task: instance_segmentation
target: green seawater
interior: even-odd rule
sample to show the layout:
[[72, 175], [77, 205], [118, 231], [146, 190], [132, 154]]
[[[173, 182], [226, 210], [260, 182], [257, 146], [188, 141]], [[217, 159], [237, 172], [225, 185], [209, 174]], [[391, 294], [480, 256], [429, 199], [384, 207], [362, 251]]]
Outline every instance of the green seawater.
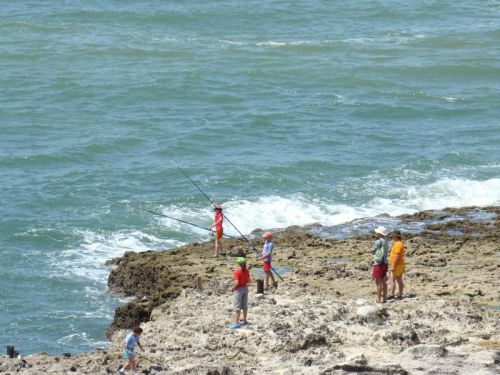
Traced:
[[212, 221], [207, 201], [172, 164], [172, 160], [184, 168], [210, 197], [223, 204], [230, 219], [246, 234], [258, 227], [268, 229], [319, 222], [327, 226], [384, 213], [396, 214], [454, 206], [500, 204], [500, 1], [304, 1], [298, 2], [276, 1], [49, 1], [3, 0], [0, 4], [0, 187], [2, 194], [0, 230], [0, 348], [13, 344], [23, 354], [42, 351], [54, 353], [87, 351], [108, 345], [104, 333], [123, 297], [106, 293], [106, 260], [130, 250], [162, 249], [208, 239], [207, 233], [186, 225], [113, 204], [103, 198], [127, 202], [206, 226]]

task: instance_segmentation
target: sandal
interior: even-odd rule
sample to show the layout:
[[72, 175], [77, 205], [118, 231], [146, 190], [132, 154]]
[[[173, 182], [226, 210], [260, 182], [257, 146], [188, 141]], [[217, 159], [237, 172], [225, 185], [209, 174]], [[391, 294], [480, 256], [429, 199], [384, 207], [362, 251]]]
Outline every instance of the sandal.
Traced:
[[233, 323], [228, 327], [231, 329], [237, 329], [241, 328], [241, 325], [238, 323]]

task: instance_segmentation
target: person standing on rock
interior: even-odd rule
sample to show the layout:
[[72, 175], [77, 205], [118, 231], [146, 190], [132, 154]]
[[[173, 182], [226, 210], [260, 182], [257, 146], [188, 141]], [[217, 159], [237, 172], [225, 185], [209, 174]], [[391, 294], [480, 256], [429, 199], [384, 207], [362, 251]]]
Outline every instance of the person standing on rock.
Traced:
[[[247, 320], [248, 308], [248, 286], [247, 286], [250, 281], [250, 274], [247, 268], [246, 263], [246, 259], [242, 257], [237, 258], [238, 268], [234, 271], [233, 276], [234, 284], [230, 289], [233, 293], [233, 305], [235, 313], [235, 321], [228, 327], [232, 329], [237, 329], [244, 325], [244, 326], [249, 324]], [[243, 312], [243, 321], [240, 325], [240, 315], [242, 310]]]
[[223, 221], [222, 206], [219, 204], [214, 204], [214, 210], [215, 214], [214, 223], [209, 227], [212, 231], [215, 227], [215, 252], [213, 257], [219, 257], [222, 253], [222, 247], [221, 240], [223, 236]]
[[389, 258], [390, 276], [389, 294], [388, 299], [394, 298], [396, 283], [398, 284], [398, 294], [397, 298], [402, 300], [403, 296], [403, 274], [405, 270], [405, 265], [404, 254], [405, 250], [400, 230], [396, 230], [392, 232], [391, 238], [394, 242], [393, 246], [392, 246]]
[[132, 369], [135, 375], [136, 365], [134, 349], [137, 344], [141, 350], [145, 351], [139, 341], [139, 338], [144, 330], [140, 327], [135, 327], [133, 331], [128, 334], [124, 340], [122, 345], [124, 357], [127, 361], [123, 367], [119, 371], [120, 374], [125, 374], [125, 370]]
[[259, 258], [262, 258], [263, 264], [263, 271], [265, 275], [265, 279], [264, 282], [265, 286], [265, 290], [269, 290], [269, 279], [272, 279], [274, 289], [277, 288], [277, 283], [272, 272], [271, 267], [273, 244], [272, 238], [273, 236], [271, 232], [267, 231], [262, 236], [265, 241], [262, 252], [259, 256]]
[[387, 234], [385, 227], [379, 227], [374, 230], [377, 238], [372, 247], [373, 260], [372, 265], [372, 279], [375, 280], [376, 286], [377, 296], [376, 303], [385, 303], [387, 298], [387, 282], [388, 256], [389, 244], [385, 237]]

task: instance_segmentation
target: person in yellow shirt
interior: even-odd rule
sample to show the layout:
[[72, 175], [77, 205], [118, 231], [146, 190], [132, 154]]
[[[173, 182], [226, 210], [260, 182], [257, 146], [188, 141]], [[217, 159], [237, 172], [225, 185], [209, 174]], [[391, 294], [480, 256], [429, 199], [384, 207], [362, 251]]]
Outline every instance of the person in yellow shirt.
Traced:
[[391, 237], [394, 242], [393, 246], [392, 246], [389, 258], [390, 277], [389, 292], [388, 300], [394, 298], [396, 283], [397, 281], [398, 287], [398, 294], [397, 298], [402, 300], [403, 296], [403, 274], [405, 270], [405, 265], [404, 254], [405, 250], [400, 230], [396, 230], [392, 233]]

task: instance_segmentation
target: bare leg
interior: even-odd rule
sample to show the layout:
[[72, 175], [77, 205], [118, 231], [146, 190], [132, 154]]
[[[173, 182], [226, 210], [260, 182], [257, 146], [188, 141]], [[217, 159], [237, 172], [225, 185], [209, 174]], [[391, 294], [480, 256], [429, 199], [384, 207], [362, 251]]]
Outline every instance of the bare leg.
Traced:
[[385, 276], [382, 280], [383, 296], [383, 300], [381, 301], [386, 302], [387, 296], [387, 279]]
[[239, 324], [240, 318], [240, 314], [241, 310], [235, 310], [235, 323], [238, 324]]
[[395, 292], [395, 277], [393, 273], [391, 271], [390, 277], [389, 292], [389, 296], [392, 297], [394, 296]]
[[268, 289], [269, 287], [269, 274], [266, 270], [264, 280], [265, 288]]
[[247, 319], [248, 309], [243, 309], [243, 318], [245, 322]]
[[398, 297], [402, 297], [403, 295], [403, 284], [402, 275], [401, 275], [397, 277], [396, 276], [396, 280], [398, 285]]
[[218, 254], [218, 243], [219, 241], [216, 237], [215, 239], [215, 251], [214, 255], [217, 256]]
[[128, 360], [124, 366], [123, 365], [122, 370], [127, 371], [127, 370], [132, 369], [134, 371], [136, 370], [136, 366], [135, 359], [134, 360], [130, 359], [132, 360]]
[[124, 370], [128, 370], [129, 369], [131, 365], [130, 366], [130, 361], [127, 361], [123, 367]]
[[217, 242], [217, 255], [221, 255], [222, 253], [222, 244], [220, 239], [218, 239]]
[[273, 274], [272, 271], [269, 271], [269, 274], [272, 280], [274, 287], [276, 284], [276, 282]]
[[377, 297], [376, 302], [379, 303], [381, 302], [382, 292], [382, 279], [379, 278], [375, 278], [376, 288], [377, 293]]

